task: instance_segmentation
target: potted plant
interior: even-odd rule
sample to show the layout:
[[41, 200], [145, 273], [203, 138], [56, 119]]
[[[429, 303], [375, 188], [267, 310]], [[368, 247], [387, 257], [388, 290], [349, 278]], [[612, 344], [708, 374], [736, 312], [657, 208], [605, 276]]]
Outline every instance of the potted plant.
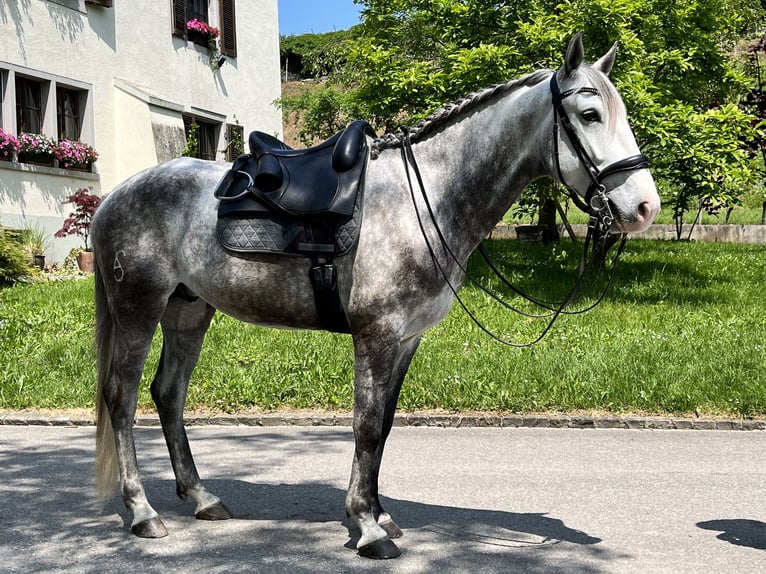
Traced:
[[98, 155], [94, 148], [82, 142], [64, 139], [59, 141], [54, 150], [54, 155], [59, 162], [59, 166], [65, 169], [71, 169], [85, 171], [90, 171], [92, 164], [98, 159]]
[[52, 166], [55, 158], [54, 153], [56, 146], [56, 142], [51, 138], [45, 135], [22, 132], [19, 136], [19, 143], [18, 158], [20, 162], [37, 164], [41, 165]]
[[12, 135], [7, 133], [0, 129], [0, 161], [12, 161], [14, 157], [14, 154], [18, 153], [20, 146], [19, 139]]
[[32, 264], [42, 270], [45, 268], [45, 252], [49, 250], [51, 241], [46, 235], [44, 230], [37, 225], [21, 229], [19, 233], [19, 240], [25, 253]]
[[88, 241], [92, 218], [101, 201], [99, 196], [91, 194], [92, 187], [78, 189], [74, 194], [67, 197], [64, 203], [74, 205], [75, 209], [64, 222], [62, 228], [56, 232], [55, 236], [60, 238], [72, 235], [77, 235], [83, 238], [84, 250], [77, 256], [79, 268], [85, 272], [93, 272], [93, 253]]

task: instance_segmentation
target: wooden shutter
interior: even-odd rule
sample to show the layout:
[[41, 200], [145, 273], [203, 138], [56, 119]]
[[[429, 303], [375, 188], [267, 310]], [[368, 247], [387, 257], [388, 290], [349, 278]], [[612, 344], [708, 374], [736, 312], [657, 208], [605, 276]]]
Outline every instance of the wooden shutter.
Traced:
[[226, 161], [232, 162], [240, 155], [244, 153], [244, 127], [238, 124], [226, 124], [226, 152], [225, 156]]
[[236, 33], [235, 0], [220, 0], [220, 50], [222, 54], [231, 57], [237, 57]]
[[181, 37], [185, 39], [187, 37], [186, 18], [186, 0], [173, 0], [172, 7], [173, 15], [172, 13], [173, 25], [173, 35]]

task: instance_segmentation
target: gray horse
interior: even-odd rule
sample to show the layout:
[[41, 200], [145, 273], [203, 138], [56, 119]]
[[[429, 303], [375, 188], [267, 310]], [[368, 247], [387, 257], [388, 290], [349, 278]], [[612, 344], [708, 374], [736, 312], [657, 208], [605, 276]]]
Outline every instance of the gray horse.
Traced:
[[[392, 540], [403, 533], [378, 500], [378, 477], [385, 443], [391, 429], [400, 389], [423, 332], [440, 322], [450, 310], [467, 259], [530, 182], [549, 175], [609, 214], [608, 223], [618, 234], [646, 230], [660, 209], [658, 193], [630, 128], [623, 103], [607, 77], [614, 63], [616, 46], [591, 66], [586, 64], [580, 35], [571, 40], [561, 70], [546, 70], [475, 93], [434, 113], [411, 133], [411, 153], [419, 165], [425, 194], [413, 193], [402, 151], [402, 138], [369, 139], [373, 154], [367, 169], [362, 221], [357, 242], [348, 254], [336, 260], [340, 298], [354, 340], [354, 421], [355, 451], [345, 508], [360, 532], [358, 553], [379, 559], [401, 554]], [[159, 324], [163, 335], [161, 359], [151, 389], [165, 435], [180, 497], [194, 499], [197, 519], [219, 520], [232, 517], [219, 498], [204, 488], [192, 458], [184, 426], [183, 411], [188, 383], [216, 309], [243, 321], [277, 328], [321, 329], [304, 257], [234, 254], [222, 248], [216, 238], [217, 200], [212, 193], [230, 165], [183, 158], [143, 171], [121, 184], [105, 199], [92, 221], [92, 236], [96, 257], [96, 329], [98, 372], [97, 480], [101, 494], [112, 492], [119, 481], [126, 506], [132, 514], [132, 533], [143, 538], [167, 536], [165, 525], [147, 500], [139, 475], [132, 431], [139, 383], [153, 336]]]

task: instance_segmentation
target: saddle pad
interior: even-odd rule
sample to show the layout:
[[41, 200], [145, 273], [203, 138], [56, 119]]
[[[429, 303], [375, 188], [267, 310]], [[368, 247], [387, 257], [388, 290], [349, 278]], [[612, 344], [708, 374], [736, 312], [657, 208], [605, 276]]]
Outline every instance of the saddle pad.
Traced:
[[357, 241], [361, 219], [361, 210], [358, 197], [351, 217], [337, 226], [325, 221], [308, 219], [304, 220], [271, 216], [235, 215], [220, 217], [217, 222], [217, 236], [223, 247], [229, 250], [240, 253], [283, 253], [307, 256], [342, 256], [351, 249]]

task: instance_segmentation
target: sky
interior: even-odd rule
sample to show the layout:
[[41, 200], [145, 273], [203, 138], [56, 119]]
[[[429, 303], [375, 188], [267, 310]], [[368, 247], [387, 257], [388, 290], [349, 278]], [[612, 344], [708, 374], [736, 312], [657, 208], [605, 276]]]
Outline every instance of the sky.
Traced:
[[278, 0], [279, 24], [279, 31], [281, 35], [298, 35], [308, 33], [322, 33], [347, 29], [360, 22], [359, 18], [360, 6], [355, 4], [352, 0]]

